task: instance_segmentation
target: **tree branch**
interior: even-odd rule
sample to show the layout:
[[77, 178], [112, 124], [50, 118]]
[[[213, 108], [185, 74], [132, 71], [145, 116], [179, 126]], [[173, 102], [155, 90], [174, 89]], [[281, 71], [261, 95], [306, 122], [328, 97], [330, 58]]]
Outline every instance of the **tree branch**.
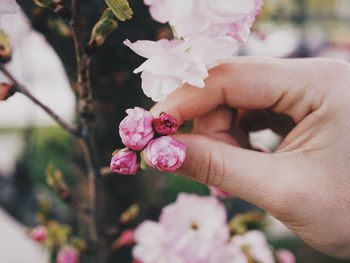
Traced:
[[77, 109], [78, 113], [78, 119], [82, 134], [82, 136], [79, 142], [82, 148], [88, 171], [88, 176], [87, 180], [88, 186], [88, 196], [89, 210], [94, 220], [95, 221], [89, 222], [90, 236], [91, 240], [97, 242], [98, 240], [98, 220], [96, 211], [97, 207], [96, 200], [96, 178], [100, 177], [100, 170], [96, 152], [96, 148], [94, 138], [94, 125], [95, 117], [92, 105], [92, 95], [90, 75], [90, 57], [85, 53], [84, 36], [84, 29], [82, 23], [82, 19], [79, 0], [72, 0], [72, 18], [70, 22], [70, 26], [74, 41], [76, 55], [77, 71], [77, 82], [76, 84], [78, 92], [77, 97], [78, 101], [78, 105]]
[[35, 104], [41, 108], [48, 114], [64, 129], [68, 132], [75, 137], [79, 137], [80, 135], [79, 129], [70, 124], [66, 122], [60, 117], [51, 109], [36, 98], [26, 87], [19, 83], [11, 73], [6, 69], [4, 65], [0, 64], [0, 70], [15, 86], [16, 90], [24, 95], [28, 98]]

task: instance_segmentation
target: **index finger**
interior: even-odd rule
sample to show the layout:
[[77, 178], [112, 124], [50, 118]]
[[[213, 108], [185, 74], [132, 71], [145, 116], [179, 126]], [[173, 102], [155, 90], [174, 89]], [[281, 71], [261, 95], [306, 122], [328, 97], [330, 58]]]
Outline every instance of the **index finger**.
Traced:
[[[301, 103], [301, 98], [299, 98], [298, 91], [308, 85], [310, 81], [310, 74], [314, 74], [315, 68], [310, 66], [311, 60], [295, 59], [286, 60], [282, 59], [261, 58], [251, 57], [240, 57], [225, 62], [210, 70], [209, 76], [205, 81], [206, 86], [202, 89], [186, 84], [168, 96], [166, 100], [155, 105], [151, 111], [157, 116], [160, 112], [166, 112], [175, 116], [180, 124], [186, 121], [203, 115], [213, 110], [222, 105], [227, 105], [233, 108], [242, 109], [260, 109], [271, 108], [277, 112], [289, 114], [297, 124], [304, 116], [297, 107], [290, 107], [290, 103]], [[284, 95], [291, 95], [293, 101], [286, 99]], [[309, 103], [311, 101], [309, 97], [306, 101]]]

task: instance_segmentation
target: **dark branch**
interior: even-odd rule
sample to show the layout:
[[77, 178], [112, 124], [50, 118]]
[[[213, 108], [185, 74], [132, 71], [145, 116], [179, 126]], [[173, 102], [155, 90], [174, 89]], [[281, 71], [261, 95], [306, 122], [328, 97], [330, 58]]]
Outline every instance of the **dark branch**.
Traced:
[[16, 90], [24, 95], [28, 98], [35, 104], [41, 108], [48, 114], [64, 129], [72, 135], [79, 138], [80, 134], [79, 129], [70, 124], [65, 121], [60, 117], [51, 109], [38, 100], [27, 88], [18, 82], [10, 72], [6, 69], [4, 65], [0, 64], [0, 70], [15, 86]]

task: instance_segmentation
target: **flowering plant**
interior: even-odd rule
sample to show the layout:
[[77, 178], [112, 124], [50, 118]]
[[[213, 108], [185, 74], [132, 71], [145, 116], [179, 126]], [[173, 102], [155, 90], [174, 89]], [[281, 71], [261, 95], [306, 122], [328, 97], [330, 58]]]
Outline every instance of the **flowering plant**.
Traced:
[[[172, 137], [178, 130], [180, 125], [174, 117], [166, 112], [154, 117], [150, 112], [138, 107], [126, 111], [127, 115], [119, 125], [119, 134], [125, 148], [114, 152], [109, 167], [101, 168], [96, 153], [97, 145], [94, 130], [96, 122], [95, 106], [90, 75], [91, 61], [99, 48], [103, 46], [110, 34], [117, 28], [119, 23], [131, 19], [133, 13], [127, 0], [106, 0], [107, 5], [97, 22], [90, 29], [90, 40], [85, 42], [84, 34], [87, 24], [83, 18], [79, 0], [72, 0], [70, 9], [62, 0], [33, 0], [37, 7], [52, 10], [60, 19], [60, 29], [73, 39], [76, 58], [76, 77], [72, 89], [77, 101], [75, 123], [69, 123], [38, 99], [8, 71], [4, 64], [10, 62], [12, 55], [11, 43], [7, 34], [0, 32], [0, 69], [9, 81], [0, 85], [0, 101], [4, 101], [16, 93], [24, 95], [50, 115], [58, 124], [66, 130], [81, 148], [86, 165], [80, 172], [87, 175], [85, 179], [86, 185], [80, 192], [86, 202], [79, 202], [69, 184], [65, 182], [64, 174], [50, 166], [46, 173], [47, 184], [64, 203], [74, 208], [80, 225], [84, 226], [81, 232], [86, 242], [76, 237], [70, 227], [54, 220], [38, 220], [39, 226], [30, 231], [30, 237], [50, 251], [52, 262], [63, 263], [76, 263], [84, 260], [87, 254], [96, 263], [123, 247], [132, 245], [136, 242], [133, 252], [135, 262], [148, 263], [176, 263], [275, 262], [274, 254], [261, 230], [245, 227], [243, 219], [237, 224], [237, 217], [229, 222], [222, 200], [230, 197], [230, 194], [216, 188], [210, 187], [211, 197], [202, 197], [186, 194], [180, 194], [176, 202], [163, 208], [159, 222], [145, 221], [134, 230], [131, 224], [139, 215], [139, 205], [132, 205], [114, 221], [113, 226], [101, 225], [101, 217], [105, 217], [106, 207], [102, 207], [107, 184], [95, 182], [107, 178], [100, 176], [111, 172], [127, 175], [135, 175], [143, 165], [142, 159], [146, 164], [163, 172], [170, 173], [179, 170], [186, 160], [186, 146]], [[133, 72], [141, 74], [143, 92], [155, 101], [163, 100], [171, 93], [185, 84], [205, 89], [205, 81], [209, 74], [209, 70], [223, 59], [230, 57], [247, 41], [253, 23], [263, 4], [262, 0], [144, 0], [153, 18], [160, 23], [169, 23], [173, 31], [174, 38], [155, 41], [124, 41], [125, 45], [147, 60]], [[14, 0], [4, 0], [0, 5], [0, 15], [14, 12], [17, 7]], [[280, 263], [293, 263], [295, 259], [287, 250], [275, 255]], [[114, 209], [119, 213], [124, 208]], [[35, 11], [36, 16], [42, 11]]]
[[[169, 205], [163, 208], [160, 217], [159, 222], [149, 221], [145, 221], [135, 230], [135, 239], [136, 245], [133, 250], [134, 262], [151, 263], [176, 262], [183, 263], [195, 262], [206, 263], [247, 263], [252, 262], [271, 263], [275, 262], [286, 263], [295, 263], [295, 258], [291, 253], [286, 250], [276, 253], [278, 261], [275, 260], [274, 252], [268, 243], [264, 234], [261, 230], [253, 229], [241, 232], [233, 222], [237, 221], [237, 218], [233, 218], [230, 224], [227, 221], [227, 217], [224, 205], [213, 197], [201, 197], [189, 194], [180, 194], [175, 203]], [[241, 220], [240, 224], [249, 223]], [[258, 219], [262, 220], [263, 216]]]
[[123, 174], [127, 174], [131, 175], [136, 173], [140, 166], [138, 159], [137, 151], [143, 151], [143, 156], [146, 163], [150, 166], [158, 169], [164, 172], [171, 172], [176, 170], [181, 167], [185, 159], [185, 146], [180, 142], [169, 136], [175, 133], [178, 127], [176, 119], [169, 114], [163, 113], [158, 118], [154, 118], [151, 113], [139, 107], [135, 107], [134, 109], [129, 109], [125, 112], [129, 115], [120, 123], [119, 131], [122, 141], [127, 148], [114, 152], [111, 162], [111, 170], [116, 173]]
[[166, 0], [144, 0], [150, 7], [151, 16], [158, 22], [171, 24], [175, 38], [171, 40], [164, 39], [157, 41], [138, 41], [132, 44], [128, 39], [123, 43], [141, 56], [147, 58], [146, 62], [136, 69], [133, 73], [141, 73], [143, 92], [155, 101], [160, 101], [164, 99], [172, 92], [186, 83], [201, 88], [205, 87], [205, 80], [208, 76], [208, 70], [217, 64], [220, 59], [231, 57], [240, 45], [246, 42], [250, 33], [250, 29], [263, 4], [262, 0], [231, 1], [223, 0], [216, 2], [209, 0], [182, 0], [178, 1]]

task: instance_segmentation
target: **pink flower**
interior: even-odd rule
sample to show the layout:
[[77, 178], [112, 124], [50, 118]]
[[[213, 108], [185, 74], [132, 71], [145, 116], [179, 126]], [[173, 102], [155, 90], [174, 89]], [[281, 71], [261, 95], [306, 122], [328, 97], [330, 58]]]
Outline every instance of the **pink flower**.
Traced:
[[160, 218], [160, 223], [164, 228], [175, 250], [184, 257], [192, 259], [195, 262], [202, 262], [199, 260], [206, 260], [211, 253], [228, 241], [229, 237], [229, 233], [227, 223], [226, 211], [223, 205], [216, 199], [212, 197], [201, 197], [189, 194], [180, 194], [175, 203], [169, 205], [163, 208]]
[[156, 222], [149, 221], [145, 221], [136, 229], [135, 233], [135, 237], [136, 245], [133, 250], [133, 257], [139, 261], [143, 263], [186, 263], [178, 253], [175, 250], [171, 248], [171, 242], [170, 238], [165, 231], [164, 227]]
[[278, 251], [277, 252], [276, 256], [277, 258], [279, 263], [295, 263], [296, 261], [296, 259], [292, 252], [291, 252], [287, 250], [280, 250]]
[[175, 1], [171, 0], [144, 0], [145, 4], [150, 5], [150, 12], [153, 18], [154, 19], [162, 23], [169, 23], [175, 30], [176, 34], [180, 37], [191, 37], [199, 34], [215, 26], [229, 26], [236, 29], [232, 35], [235, 39], [242, 34], [246, 34], [246, 30], [250, 28], [255, 18], [255, 16], [261, 8], [263, 1], [261, 0], [240, 0], [242, 1], [222, 0], [215, 1], [209, 0], [179, 0]]
[[17, 5], [15, 0], [1, 0], [0, 3], [0, 15], [7, 14], [15, 14], [17, 10]]
[[[182, 40], [178, 39], [172, 40], [161, 40], [156, 42], [152, 41], [139, 41], [132, 43], [127, 40], [123, 43], [135, 52], [148, 59], [141, 66], [134, 70], [134, 74], [142, 72], [141, 76], [142, 80], [142, 88], [146, 96], [150, 97], [155, 101], [162, 101], [171, 93], [185, 83], [201, 88], [205, 87], [205, 80], [209, 75], [208, 70], [215, 65], [219, 59], [227, 58], [232, 56], [237, 48], [237, 45], [231, 40], [226, 37], [220, 36], [220, 31], [229, 32], [225, 29], [216, 28], [188, 40]], [[214, 36], [219, 34], [219, 37]]]
[[[135, 231], [135, 237], [136, 245], [133, 251], [133, 256], [144, 263], [208, 263], [217, 263], [222, 261], [213, 261], [220, 256], [214, 254], [229, 241], [229, 232], [226, 223], [226, 212], [224, 206], [216, 199], [212, 197], [200, 197], [195, 195], [185, 194], [180, 194], [175, 203], [169, 205], [163, 208], [159, 222], [144, 221]], [[238, 259], [241, 254], [237, 248], [232, 247], [233, 255], [237, 255]], [[213, 255], [213, 260], [208, 262], [210, 255]], [[237, 263], [246, 263], [243, 261], [237, 261]]]
[[31, 238], [35, 241], [40, 243], [44, 242], [47, 238], [47, 228], [44, 226], [38, 226], [32, 230], [31, 234]]
[[231, 194], [228, 193], [220, 189], [220, 188], [209, 186], [210, 194], [215, 197], [222, 198], [224, 199], [227, 198], [231, 197]]
[[152, 123], [153, 117], [151, 113], [139, 107], [135, 107], [134, 109], [129, 109], [125, 112], [129, 115], [120, 123], [119, 130], [120, 136], [124, 145], [133, 150], [138, 151], [142, 150], [153, 137], [154, 136], [154, 132], [152, 127]]
[[252, 230], [243, 235], [238, 235], [233, 237], [231, 244], [236, 247], [244, 248], [249, 251], [248, 252], [257, 262], [264, 263], [275, 263], [273, 255], [266, 238], [263, 232], [256, 230]]
[[186, 154], [186, 150], [185, 145], [171, 137], [167, 136], [163, 136], [149, 142], [149, 143], [145, 149], [144, 153], [144, 157], [147, 164], [164, 172], [171, 172], [175, 171], [181, 167], [185, 159]]
[[115, 153], [112, 158], [110, 166], [112, 171], [112, 172], [125, 175], [135, 175], [138, 170], [140, 166], [140, 164], [138, 161], [138, 156], [136, 152], [128, 150], [129, 149], [124, 149]]
[[229, 29], [229, 31], [228, 35], [235, 39], [240, 43], [243, 44], [247, 42], [249, 37], [251, 33], [251, 28], [253, 24], [263, 5], [263, 0], [254, 0], [255, 4], [254, 9], [245, 16], [236, 22], [234, 23], [230, 23], [226, 25]]
[[235, 247], [229, 244], [224, 244], [226, 245], [221, 246], [210, 255], [208, 263], [249, 263], [248, 259], [247, 258], [240, 248]]
[[153, 126], [156, 133], [160, 135], [170, 135], [175, 134], [178, 128], [178, 126], [176, 118], [164, 112], [160, 114], [159, 118], [155, 118], [153, 121]]
[[79, 253], [76, 249], [69, 245], [66, 245], [60, 249], [57, 255], [56, 262], [57, 263], [79, 263]]

